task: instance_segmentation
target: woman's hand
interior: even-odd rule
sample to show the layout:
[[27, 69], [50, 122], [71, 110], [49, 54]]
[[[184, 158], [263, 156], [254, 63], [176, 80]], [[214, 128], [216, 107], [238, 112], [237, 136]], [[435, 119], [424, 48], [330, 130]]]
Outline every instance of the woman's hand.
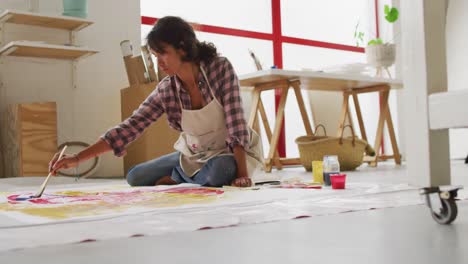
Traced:
[[49, 163], [49, 171], [52, 175], [56, 175], [58, 170], [63, 169], [73, 168], [77, 166], [81, 162], [83, 162], [95, 157], [112, 150], [111, 146], [102, 139], [99, 139], [96, 143], [79, 152], [79, 154], [65, 155], [59, 160], [58, 159], [60, 154], [57, 152]]
[[53, 176], [57, 175], [57, 171], [61, 169], [67, 169], [76, 167], [79, 163], [79, 159], [77, 155], [63, 155], [61, 159], [59, 160], [58, 161], [59, 153], [56, 153], [52, 159], [49, 163], [49, 174], [50, 172]]
[[239, 177], [235, 179], [234, 179], [232, 183], [232, 186], [239, 187], [250, 187], [252, 186], [252, 182], [250, 178], [248, 177]]
[[246, 164], [246, 154], [242, 146], [238, 145], [237, 145], [233, 148], [234, 156], [234, 157], [236, 161], [237, 169], [237, 178], [232, 181], [231, 185], [237, 187], [248, 187], [252, 186], [252, 182], [250, 178], [249, 177]]

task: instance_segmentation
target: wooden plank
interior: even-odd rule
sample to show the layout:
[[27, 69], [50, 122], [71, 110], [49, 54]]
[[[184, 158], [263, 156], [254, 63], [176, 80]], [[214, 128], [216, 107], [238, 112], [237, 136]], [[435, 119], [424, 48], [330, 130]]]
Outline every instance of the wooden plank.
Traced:
[[[393, 152], [393, 156], [396, 164], [401, 165], [401, 157], [398, 146], [395, 134], [393, 123], [390, 110], [388, 109], [386, 112], [386, 118], [387, 128], [388, 130], [391, 143]], [[388, 103], [387, 101], [387, 106], [389, 108]], [[387, 100], [388, 100], [388, 94], [387, 96]]]
[[124, 40], [120, 42], [121, 51], [122, 55], [128, 80], [130, 86], [137, 86], [139, 83], [137, 75], [136, 77], [136, 72], [133, 57], [134, 53], [133, 51], [133, 47], [130, 41], [128, 40]]
[[257, 114], [260, 98], [260, 90], [255, 89], [253, 92], [252, 104], [250, 113], [249, 117], [248, 126], [252, 128], [253, 128], [257, 118]]
[[275, 89], [279, 89], [286, 88], [290, 86], [290, 83], [286, 80], [282, 80], [278, 81], [261, 84], [255, 87], [258, 90], [262, 91]]
[[70, 46], [53, 45], [51, 44], [38, 43], [27, 41], [14, 41], [4, 46], [0, 51], [0, 55], [16, 56], [23, 57], [49, 58], [54, 59], [61, 59], [72, 60], [91, 55], [97, 53], [97, 51], [93, 50]]
[[291, 166], [300, 165], [302, 164], [300, 160], [300, 158], [281, 158], [280, 160], [283, 165], [287, 166]]
[[338, 129], [337, 134], [338, 137], [342, 137], [344, 132], [343, 128], [344, 128], [346, 121], [347, 115], [349, 115], [348, 110], [349, 112], [349, 94], [348, 92], [344, 92], [343, 95], [343, 101], [340, 119], [339, 121], [339, 125]]
[[64, 16], [56, 16], [44, 15], [36, 13], [26, 12], [21, 11], [5, 10], [0, 16], [0, 21], [7, 23], [21, 24], [34, 26], [38, 26], [42, 27], [60, 29], [74, 31], [80, 30], [94, 23], [89, 20], [72, 17]]
[[363, 119], [359, 101], [358, 96], [357, 94], [353, 92], [352, 94], [356, 112], [357, 117], [360, 129], [362, 139], [368, 142], [367, 135]]
[[356, 135], [353, 122], [351, 114], [351, 112], [349, 104], [349, 96], [348, 99], [348, 108], [347, 112], [348, 114], [347, 113], [348, 126], [349, 124], [352, 131], [352, 134], [355, 135]]
[[371, 166], [377, 166], [377, 164], [379, 157], [379, 150], [380, 148], [383, 135], [384, 124], [387, 117], [388, 105], [388, 101], [389, 91], [386, 91], [382, 93], [382, 100], [381, 111], [380, 111], [376, 134], [374, 148], [376, 153], [375, 158], [373, 163], [371, 163]]
[[[147, 77], [146, 74], [147, 71], [145, 62], [146, 56], [150, 56], [144, 52], [147, 52], [142, 49], [142, 54], [137, 56], [133, 56], [134, 54], [131, 42], [129, 40], [125, 40], [120, 43], [121, 49], [122, 54], [129, 83], [131, 87], [138, 87], [139, 83], [140, 84], [150, 83], [150, 76], [149, 72]], [[156, 75], [153, 67], [153, 78], [157, 79]]]
[[270, 162], [272, 159], [276, 150], [278, 141], [279, 139], [282, 122], [284, 118], [284, 110], [288, 93], [289, 88], [283, 88], [282, 90], [280, 99], [278, 107], [277, 114], [275, 121], [275, 125], [272, 137], [272, 140], [267, 158], [267, 162]]
[[138, 79], [138, 81], [141, 85], [142, 84], [148, 83], [148, 79], [145, 76], [146, 69], [142, 55], [138, 55], [138, 56], [132, 58], [135, 71], [135, 74]]
[[[2, 139], [0, 137], [0, 178], [1, 178], [5, 177], [5, 173], [4, 169], [5, 171], [4, 164], [4, 155], [3, 153], [4, 151]], [[4, 130], [3, 133], [5, 133], [5, 128], [2, 130]]]
[[5, 173], [4, 162], [3, 152], [3, 148], [2, 146], [0, 153], [0, 178], [1, 178], [5, 177]]
[[382, 161], [393, 159], [393, 160], [395, 159], [394, 155], [380, 155], [379, 158], [379, 160], [384, 160]]
[[134, 61], [131, 55], [129, 55], [123, 57], [125, 67], [128, 79], [129, 85], [132, 86], [136, 86], [139, 84], [139, 80], [135, 73], [134, 67]]
[[271, 172], [272, 170], [272, 160], [265, 160], [264, 163], [265, 165], [264, 166], [265, 172]]
[[355, 80], [329, 79], [331, 78], [315, 78], [311, 79], [301, 78], [300, 80], [302, 85], [301, 86], [303, 90], [309, 90], [314, 91], [312, 90], [323, 91], [332, 91], [337, 92], [348, 91], [354, 88], [364, 89], [370, 86], [374, 86], [374, 83], [362, 82]]
[[272, 75], [272, 72], [269, 70], [263, 70], [261, 71], [255, 71], [254, 73], [250, 73], [245, 75], [241, 75], [239, 76], [240, 84], [241, 86], [245, 86], [258, 87], [259, 85], [263, 85], [262, 88], [265, 88], [269, 86], [271, 87], [270, 83], [282, 82], [286, 82], [293, 79], [297, 79], [299, 77], [295, 75], [283, 74]]
[[301, 113], [301, 115], [303, 122], [307, 135], [313, 135], [313, 133], [309, 119], [306, 111], [302, 94], [300, 88], [300, 83], [298, 82], [294, 82], [292, 85], [295, 93], [299, 109]]
[[[269, 144], [271, 144], [272, 133], [271, 130], [270, 125], [269, 125], [265, 109], [264, 110], [264, 106], [260, 97], [258, 106], [260, 114], [267, 138]], [[276, 168], [280, 170], [282, 169], [282, 165], [280, 161], [279, 160], [279, 153], [277, 149], [276, 150], [273, 159], [274, 164]], [[257, 124], [258, 122], [254, 123]]]
[[147, 72], [148, 72], [149, 78], [150, 80], [148, 81], [152, 81], [159, 82], [158, 77], [156, 74], [156, 73], [153, 60], [150, 52], [149, 51], [147, 46], [146, 45], [142, 45], [141, 48], [143, 59], [145, 63]]
[[[379, 161], [385, 161], [393, 159], [393, 160], [395, 159], [394, 155], [380, 155], [378, 158]], [[363, 162], [370, 163], [375, 163], [375, 156], [365, 156], [363, 160]]]
[[16, 177], [22, 174], [20, 168], [21, 160], [19, 139], [22, 134], [18, 132], [20, 129], [19, 121], [20, 119], [18, 109], [18, 105], [10, 105], [6, 110], [4, 114], [3, 123], [2, 139], [3, 151], [4, 177]]
[[260, 125], [258, 121], [258, 117], [257, 116], [257, 120], [253, 125], [252, 129], [260, 135], [261, 134], [260, 129]]
[[71, 50], [53, 49], [48, 48], [28, 47], [23, 47], [20, 46], [8, 56], [31, 57], [42, 58], [65, 59], [75, 59], [85, 55], [90, 52], [75, 50], [76, 51]]
[[365, 93], [382, 92], [390, 89], [390, 86], [386, 85], [377, 85], [379, 86], [375, 86], [363, 88], [352, 89], [353, 93], [360, 94]]
[[239, 78], [241, 86], [250, 86], [252, 87], [271, 82], [286, 80], [291, 81], [300, 80], [301, 84], [301, 89], [308, 90], [317, 90], [342, 91], [357, 88], [373, 87], [380, 85], [391, 85], [394, 90], [402, 87], [402, 82], [399, 80], [384, 78], [380, 78], [350, 74], [304, 71], [297, 71], [278, 69], [271, 69], [269, 70], [258, 71], [248, 74], [240, 75]]
[[46, 103], [28, 103], [12, 105], [8, 108], [5, 119], [6, 123], [6, 135], [3, 139], [3, 143], [5, 147], [5, 177], [32, 176], [44, 176], [48, 174], [48, 164], [57, 150], [57, 111], [55, 102], [48, 102]]
[[22, 172], [21, 176], [43, 176], [48, 174], [48, 164], [49, 162], [57, 151], [57, 107], [55, 102], [49, 102], [47, 103], [42, 103], [20, 104], [19, 109], [21, 118], [20, 122], [21, 140], [21, 164]]

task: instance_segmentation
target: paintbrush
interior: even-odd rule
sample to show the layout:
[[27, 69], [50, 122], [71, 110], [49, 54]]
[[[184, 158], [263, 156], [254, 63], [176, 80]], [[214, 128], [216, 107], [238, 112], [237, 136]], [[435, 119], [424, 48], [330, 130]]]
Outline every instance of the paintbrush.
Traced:
[[[41, 186], [39, 190], [35, 195], [31, 196], [31, 198], [37, 198], [41, 197], [46, 187], [50, 177], [52, 174], [53, 173], [49, 173], [47, 177]], [[57, 163], [60, 160], [64, 153], [67, 147], [66, 144], [60, 153], [59, 156], [57, 160]]]

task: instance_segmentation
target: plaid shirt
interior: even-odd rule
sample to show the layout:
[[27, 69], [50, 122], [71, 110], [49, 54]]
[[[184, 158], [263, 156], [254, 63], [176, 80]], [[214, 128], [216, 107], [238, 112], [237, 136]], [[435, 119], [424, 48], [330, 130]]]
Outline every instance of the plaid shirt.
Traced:
[[[108, 131], [100, 137], [109, 144], [113, 150], [115, 155], [119, 157], [125, 155], [127, 145], [135, 140], [142, 135], [143, 131], [159, 118], [164, 113], [166, 113], [169, 125], [178, 131], [182, 131], [181, 124], [181, 110], [177, 94], [179, 94], [184, 109], [191, 110], [191, 102], [190, 97], [179, 78], [174, 77], [176, 87], [172, 87], [170, 77], [166, 77], [160, 82], [156, 88], [134, 112], [131, 116], [117, 126], [108, 130]], [[243, 111], [239, 88], [239, 82], [236, 74], [230, 62], [224, 57], [215, 57], [210, 64], [206, 65], [202, 62], [201, 65], [205, 71], [209, 82], [217, 99], [223, 105], [226, 121], [226, 125], [228, 132], [228, 136], [225, 141], [231, 148], [237, 145], [246, 146], [249, 142], [249, 134]], [[198, 78], [198, 85], [205, 103], [209, 103], [213, 98], [205, 79], [200, 71]], [[177, 93], [173, 90], [177, 88]]]

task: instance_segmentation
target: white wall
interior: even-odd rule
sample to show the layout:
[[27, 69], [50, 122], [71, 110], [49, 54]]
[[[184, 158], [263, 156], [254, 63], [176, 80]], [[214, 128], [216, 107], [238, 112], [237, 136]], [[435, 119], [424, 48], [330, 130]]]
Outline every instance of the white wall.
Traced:
[[[96, 49], [99, 53], [80, 61], [77, 68], [77, 89], [72, 88], [71, 76], [71, 63], [67, 61], [8, 57], [2, 59], [0, 77], [3, 84], [1, 88], [1, 111], [8, 103], [42, 101], [56, 101], [58, 105], [58, 143], [74, 140], [83, 141], [91, 144], [95, 142], [99, 136], [109, 128], [120, 122], [120, 89], [125, 88], [128, 84], [119, 44], [121, 40], [128, 39], [135, 43], [140, 43], [140, 6], [139, 1], [116, 0], [88, 0], [88, 18], [96, 23], [77, 34], [77, 44]], [[64, 31], [31, 27], [19, 25], [6, 24], [5, 42], [24, 39], [64, 44], [68, 39], [68, 34]], [[123, 161], [110, 153], [102, 156], [102, 161], [96, 176], [123, 176]], [[40, 13], [58, 14], [62, 13], [62, 0], [38, 0], [38, 7]], [[29, 10], [29, 5], [27, 0], [1, 0], [0, 9], [10, 9]]]
[[[447, 64], [448, 90], [455, 90], [468, 89], [468, 65], [467, 61], [468, 55], [468, 50], [466, 45], [468, 42], [468, 18], [468, 1], [464, 0], [450, 0], [447, 13], [446, 37], [447, 45]], [[450, 130], [450, 151], [452, 159], [463, 158], [468, 154], [468, 129], [457, 129], [455, 130]]]

